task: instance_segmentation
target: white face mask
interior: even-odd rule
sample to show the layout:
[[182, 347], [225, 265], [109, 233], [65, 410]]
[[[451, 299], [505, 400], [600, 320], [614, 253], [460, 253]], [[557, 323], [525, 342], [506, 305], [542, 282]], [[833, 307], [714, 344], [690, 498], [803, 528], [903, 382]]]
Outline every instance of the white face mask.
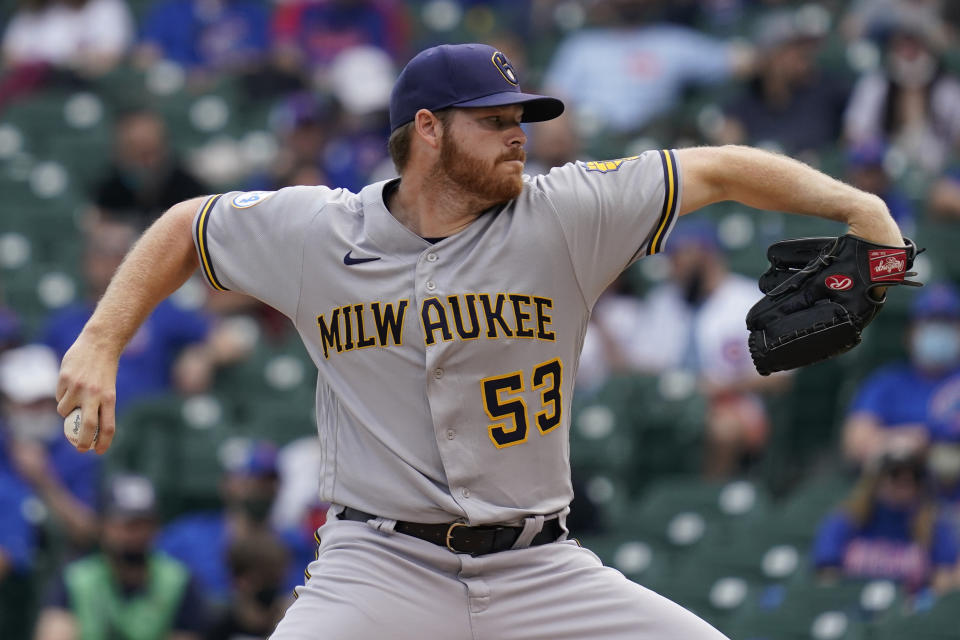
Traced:
[[914, 361], [918, 366], [924, 369], [941, 370], [950, 368], [960, 361], [960, 333], [954, 323], [942, 322], [925, 322], [914, 330], [911, 340], [911, 354]]
[[910, 89], [917, 89], [927, 86], [935, 76], [937, 68], [937, 58], [924, 51], [911, 58], [893, 54], [888, 58], [888, 68], [891, 79], [898, 85]]
[[946, 445], [940, 444], [932, 447], [929, 452], [928, 457], [928, 466], [931, 472], [939, 481], [947, 483], [952, 483], [960, 479], [960, 445]]
[[62, 420], [56, 411], [16, 408], [9, 411], [6, 420], [8, 427], [15, 439], [31, 440], [49, 443], [56, 439], [62, 431]]

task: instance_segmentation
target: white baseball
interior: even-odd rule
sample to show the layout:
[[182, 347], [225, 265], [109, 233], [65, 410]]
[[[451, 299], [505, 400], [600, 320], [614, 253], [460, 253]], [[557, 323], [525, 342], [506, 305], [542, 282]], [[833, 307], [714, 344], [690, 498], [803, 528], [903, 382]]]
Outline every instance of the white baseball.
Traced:
[[[64, 433], [68, 441], [75, 447], [78, 445], [79, 437], [82, 424], [82, 413], [79, 407], [72, 410], [64, 420]], [[98, 423], [93, 442], [96, 442], [99, 432], [99, 425]]]

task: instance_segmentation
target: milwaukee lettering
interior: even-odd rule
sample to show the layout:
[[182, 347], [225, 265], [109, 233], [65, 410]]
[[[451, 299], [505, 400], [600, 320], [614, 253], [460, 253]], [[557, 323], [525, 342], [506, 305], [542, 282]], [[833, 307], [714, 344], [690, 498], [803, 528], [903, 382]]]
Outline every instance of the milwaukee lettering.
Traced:
[[[552, 328], [553, 300], [535, 295], [512, 293], [467, 293], [423, 299], [419, 312], [419, 325], [425, 346], [454, 340], [493, 339], [506, 338], [555, 341], [556, 335]], [[371, 347], [402, 346], [409, 300], [401, 300], [393, 303], [374, 302], [350, 304], [334, 308], [328, 313], [318, 315], [316, 320], [325, 359], [333, 353], [341, 353]]]

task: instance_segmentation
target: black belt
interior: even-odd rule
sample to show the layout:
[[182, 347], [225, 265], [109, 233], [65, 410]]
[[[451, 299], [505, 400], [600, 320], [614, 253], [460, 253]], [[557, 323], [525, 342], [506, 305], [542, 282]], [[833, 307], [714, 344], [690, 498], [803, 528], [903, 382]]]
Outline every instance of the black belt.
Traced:
[[[430, 542], [458, 553], [465, 553], [474, 556], [509, 550], [520, 536], [523, 528], [510, 526], [470, 526], [459, 522], [435, 524], [427, 524], [397, 521], [394, 531]], [[542, 529], [531, 540], [530, 547], [554, 542], [564, 533], [557, 518], [544, 521]], [[339, 519], [365, 522], [379, 517], [347, 507], [338, 515]]]

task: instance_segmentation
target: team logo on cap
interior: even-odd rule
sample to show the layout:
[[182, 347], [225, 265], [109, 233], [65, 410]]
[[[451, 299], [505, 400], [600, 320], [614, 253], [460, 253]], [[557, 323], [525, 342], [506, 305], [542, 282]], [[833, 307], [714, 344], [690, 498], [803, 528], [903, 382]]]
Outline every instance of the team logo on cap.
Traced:
[[509, 61], [503, 53], [497, 50], [493, 55], [491, 59], [493, 63], [504, 78], [511, 84], [518, 87], [519, 82], [515, 71]]
[[274, 191], [252, 191], [238, 195], [233, 199], [232, 204], [235, 208], [241, 209], [250, 207], [264, 200], [273, 195]]

